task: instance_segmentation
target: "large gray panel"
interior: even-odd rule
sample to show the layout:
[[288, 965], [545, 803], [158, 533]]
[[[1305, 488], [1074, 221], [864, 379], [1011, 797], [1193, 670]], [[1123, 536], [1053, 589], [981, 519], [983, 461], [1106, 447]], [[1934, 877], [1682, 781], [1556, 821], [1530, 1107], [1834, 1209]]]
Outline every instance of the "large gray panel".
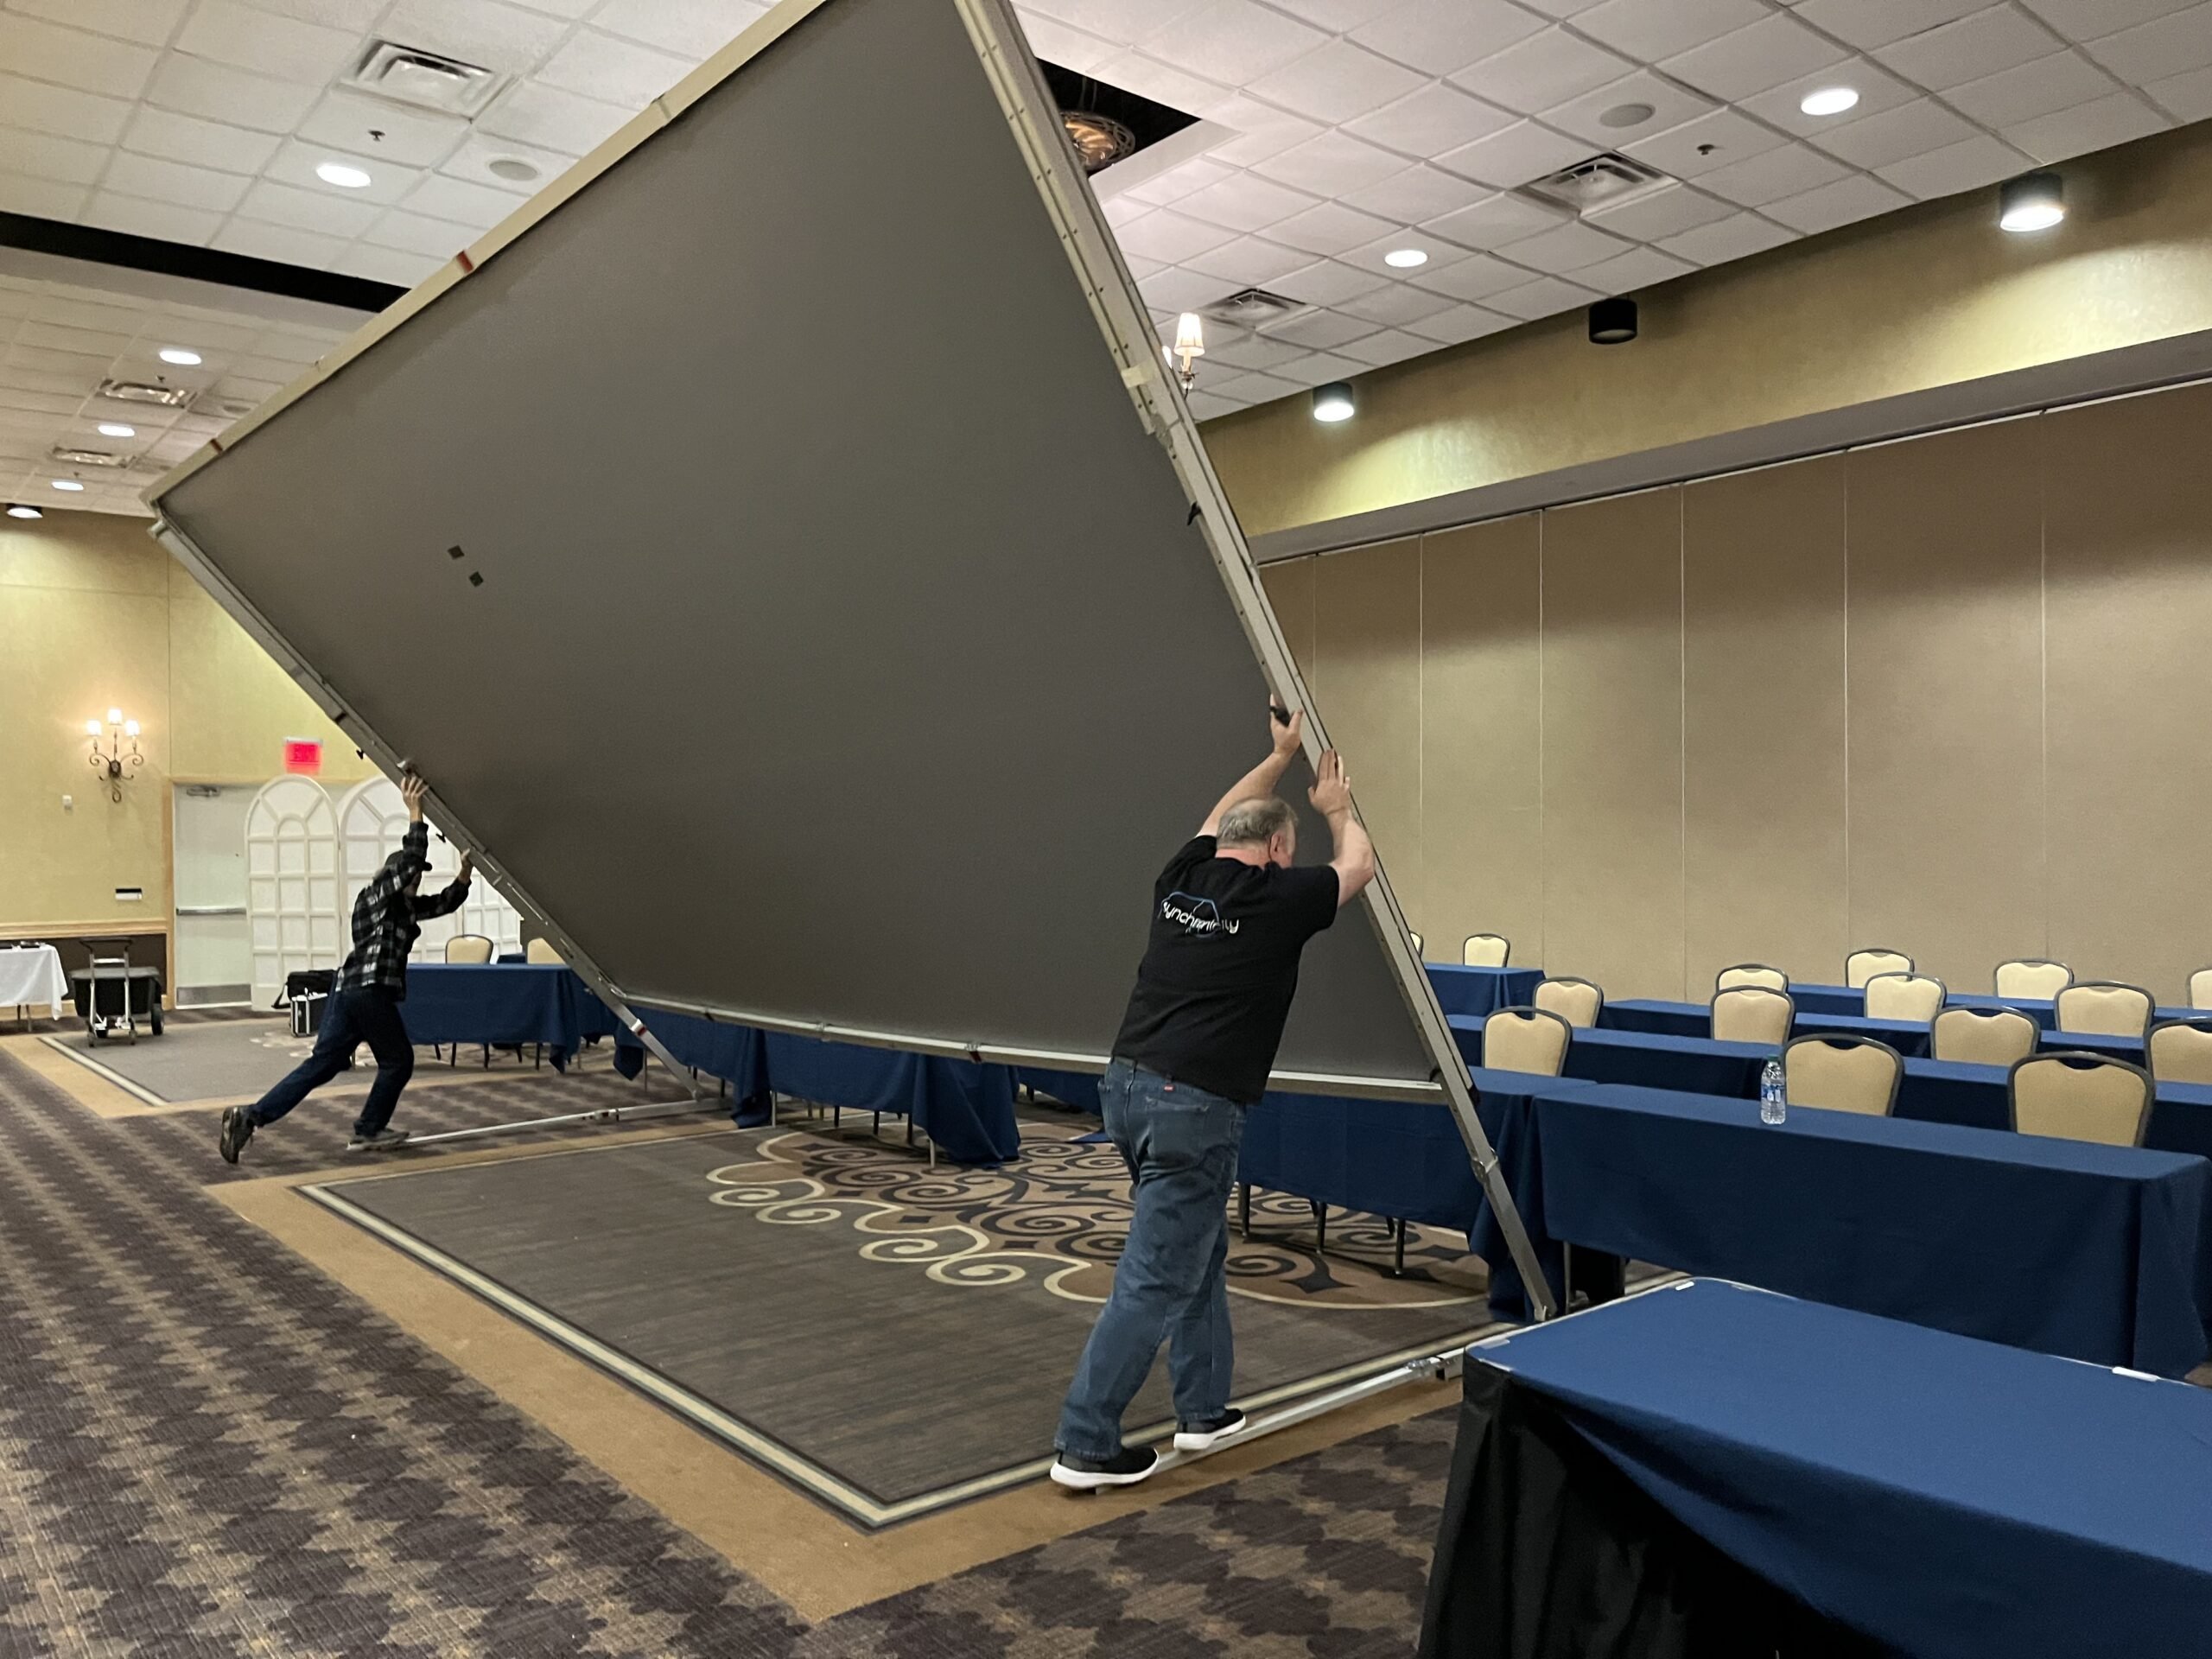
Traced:
[[[462, 283], [160, 500], [161, 510], [377, 735], [417, 763], [456, 819], [629, 997], [969, 1044], [1103, 1054], [1129, 988], [1155, 870], [1263, 742], [1263, 679], [1166, 452], [1144, 429], [951, 0], [836, 0]], [[1351, 912], [1311, 950], [1283, 1068], [1426, 1081], [1433, 1067], [1365, 915]]]

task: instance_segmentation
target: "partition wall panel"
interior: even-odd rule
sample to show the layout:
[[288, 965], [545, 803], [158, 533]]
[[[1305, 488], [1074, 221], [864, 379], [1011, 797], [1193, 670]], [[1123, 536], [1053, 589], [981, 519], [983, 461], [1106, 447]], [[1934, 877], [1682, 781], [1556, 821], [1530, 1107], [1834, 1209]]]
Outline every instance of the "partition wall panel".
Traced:
[[1300, 560], [1264, 568], [1262, 573], [1263, 586], [1287, 644], [1301, 672], [1310, 679], [1313, 668], [1313, 592], [1317, 566], [1313, 560]]
[[1428, 536], [1422, 542], [1421, 699], [1423, 709], [1459, 715], [1422, 720], [1421, 762], [1424, 920], [1433, 957], [1457, 961], [1461, 942], [1471, 932], [1500, 932], [1510, 941], [1515, 963], [1544, 962], [1541, 520], [1534, 514]]
[[1849, 943], [1846, 815], [1846, 462], [1830, 457], [1693, 484], [1681, 490], [1686, 968], [1690, 995], [1704, 995], [1721, 968], [1747, 960], [1792, 966], [1800, 977], [1838, 976]]
[[1544, 518], [1542, 551], [1545, 966], [1597, 980], [1611, 996], [1679, 996], [1684, 988], [1680, 492], [1662, 490], [1550, 512]]
[[2044, 884], [2041, 543], [2037, 422], [2017, 420], [1856, 452], [1849, 455], [1850, 925], [1853, 940], [1901, 949], [1955, 988], [1986, 990], [1994, 963], [2010, 957], [2046, 955]]
[[2189, 972], [2212, 961], [2212, 883], [2204, 868], [2212, 850], [2212, 772], [2202, 759], [2212, 718], [2212, 470], [2206, 466], [2206, 434], [2212, 429], [2212, 388], [2199, 386], [2058, 413], [2044, 425], [2049, 700], [2050, 946], [2085, 976], [2123, 978], [2151, 986], [2164, 1003], [2182, 1001]]

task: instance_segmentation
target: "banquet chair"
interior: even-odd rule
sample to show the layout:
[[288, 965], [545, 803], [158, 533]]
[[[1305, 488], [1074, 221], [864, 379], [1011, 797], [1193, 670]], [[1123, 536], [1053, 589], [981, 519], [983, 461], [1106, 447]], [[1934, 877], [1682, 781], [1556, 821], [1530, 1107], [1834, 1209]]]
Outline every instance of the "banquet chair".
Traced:
[[1532, 995], [1532, 1005], [1537, 1009], [1558, 1015], [1575, 1028], [1589, 1028], [1598, 1025], [1605, 1002], [1602, 988], [1584, 978], [1560, 976], [1541, 980]]
[[525, 947], [525, 961], [531, 964], [549, 965], [565, 965], [565, 959], [548, 939], [539, 937], [530, 939]]
[[1510, 943], [1504, 937], [1492, 933], [1478, 933], [1468, 936], [1463, 943], [1463, 965], [1497, 968], [1508, 966], [1510, 957]]
[[2139, 1067], [2101, 1055], [2067, 1051], [2041, 1052], [2015, 1063], [2008, 1080], [2012, 1126], [2020, 1133], [2121, 1146], [2141, 1146], [2146, 1130], [2154, 1090], [2151, 1075]]
[[2138, 987], [2113, 982], [2077, 982], [2059, 991], [2055, 1000], [2057, 1032], [2131, 1037], [2140, 1040], [2146, 1036], [2155, 1012], [2155, 1001], [2149, 992]]
[[1998, 997], [2039, 1000], [2050, 1000], [2072, 982], [2072, 971], [2061, 963], [2041, 959], [2016, 959], [1998, 964], [1993, 978], [1994, 993]]
[[2212, 966], [2192, 972], [2189, 981], [2189, 1006], [2194, 1008], [2212, 1010]]
[[1715, 1039], [1779, 1046], [1789, 1041], [1795, 1018], [1794, 1000], [1785, 993], [1761, 986], [1741, 986], [1719, 991], [1711, 1001], [1711, 1035]]
[[1558, 1014], [1534, 1007], [1510, 1007], [1492, 1013], [1484, 1022], [1483, 1064], [1488, 1068], [1556, 1077], [1561, 1075], [1573, 1031], [1567, 1020]]
[[2158, 1024], [2151, 1032], [2148, 1045], [2149, 1068], [2155, 1081], [2212, 1085], [2212, 1024], [2176, 1020]]
[[[442, 959], [449, 964], [480, 965], [491, 963], [494, 953], [494, 942], [486, 936], [461, 933], [450, 937], [445, 943]], [[457, 1065], [458, 1043], [448, 1057], [449, 1065]], [[442, 1046], [433, 1043], [434, 1058], [440, 1056]], [[484, 1064], [488, 1067], [489, 1047], [484, 1047]]]
[[1887, 1045], [1870, 1039], [1839, 1035], [1811, 1035], [1792, 1040], [1783, 1050], [1784, 1096], [1787, 1104], [1882, 1116], [1891, 1115], [1904, 1070], [1902, 1054]]
[[1864, 988], [1869, 980], [1878, 976], [1897, 973], [1910, 975], [1916, 971], [1913, 958], [1904, 953], [1881, 948], [1870, 948], [1853, 951], [1846, 957], [1844, 983], [1847, 988]]
[[2016, 1009], [1981, 1010], [1956, 1007], [1937, 1014], [1931, 1026], [1931, 1057], [1936, 1060], [2006, 1066], [2037, 1052], [2041, 1030], [2035, 1019]]
[[1716, 991], [1723, 992], [1745, 987], [1759, 988], [1786, 994], [1789, 985], [1789, 976], [1781, 969], [1758, 963], [1742, 963], [1722, 969], [1716, 978]]
[[1929, 1024], [1943, 1008], [1948, 991], [1940, 980], [1909, 972], [1879, 973], [1866, 982], [1866, 1015], [1870, 1018], [1907, 1021], [1916, 1024]]

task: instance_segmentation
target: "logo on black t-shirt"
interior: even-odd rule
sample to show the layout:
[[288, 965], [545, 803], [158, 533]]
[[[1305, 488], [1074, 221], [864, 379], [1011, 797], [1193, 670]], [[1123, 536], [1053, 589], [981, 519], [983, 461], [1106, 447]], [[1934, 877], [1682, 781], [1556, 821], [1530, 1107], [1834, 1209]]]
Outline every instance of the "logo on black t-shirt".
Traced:
[[1214, 900], [1175, 891], [1161, 900], [1161, 919], [1182, 928], [1187, 937], [1200, 938], [1218, 937], [1221, 933], [1235, 934], [1239, 931], [1240, 922], [1222, 918]]

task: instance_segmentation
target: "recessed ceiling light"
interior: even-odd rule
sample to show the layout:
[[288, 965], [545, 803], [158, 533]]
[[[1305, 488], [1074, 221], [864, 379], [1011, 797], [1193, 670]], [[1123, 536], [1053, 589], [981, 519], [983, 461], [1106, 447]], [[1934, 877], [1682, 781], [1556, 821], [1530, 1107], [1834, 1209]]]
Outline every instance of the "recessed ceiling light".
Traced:
[[137, 429], [131, 425], [117, 423], [100, 423], [96, 429], [101, 435], [114, 438], [130, 438], [137, 435]]
[[1800, 110], [1808, 116], [1826, 117], [1841, 113], [1855, 106], [1859, 100], [1859, 93], [1853, 88], [1844, 85], [1817, 89], [1801, 99]]
[[1350, 384], [1339, 382], [1325, 385], [1317, 389], [1313, 395], [1313, 417], [1319, 422], [1332, 423], [1348, 420], [1355, 412], [1354, 393]]
[[73, 480], [53, 480], [51, 486], [56, 490], [69, 493], [82, 493], [86, 486], [82, 483]]
[[7, 516], [16, 519], [35, 520], [42, 518], [42, 512], [33, 506], [17, 504], [10, 505], [6, 510]]
[[361, 168], [334, 161], [327, 161], [318, 165], [315, 170], [317, 176], [326, 182], [342, 188], [357, 189], [367, 188], [372, 181], [371, 175]]
[[1402, 269], [1416, 268], [1427, 263], [1430, 256], [1422, 250], [1408, 248], [1391, 251], [1384, 255], [1386, 264], [1395, 268]]
[[496, 176], [511, 181], [525, 182], [535, 181], [541, 176], [542, 169], [533, 162], [517, 157], [501, 156], [493, 159], [487, 163], [487, 170]]
[[182, 366], [195, 366], [201, 364], [202, 359], [200, 353], [186, 348], [177, 347], [165, 347], [159, 350], [158, 356], [162, 362]]
[[2012, 232], [2028, 232], [2051, 228], [2065, 218], [2062, 178], [2054, 172], [2038, 171], [2007, 181], [2000, 188], [2000, 228]]

